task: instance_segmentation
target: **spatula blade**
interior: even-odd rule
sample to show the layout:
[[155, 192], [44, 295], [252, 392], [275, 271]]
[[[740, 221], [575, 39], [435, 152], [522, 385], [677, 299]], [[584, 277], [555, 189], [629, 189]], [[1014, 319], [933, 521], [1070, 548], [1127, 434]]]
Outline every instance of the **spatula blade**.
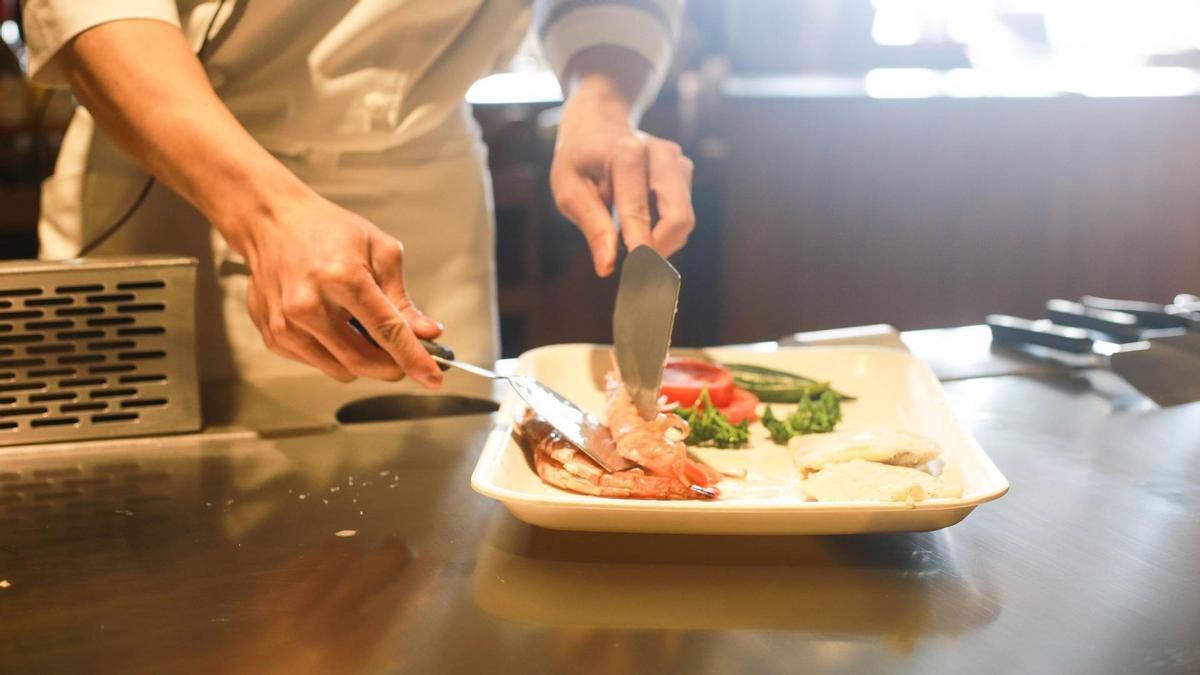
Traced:
[[675, 318], [681, 281], [679, 273], [651, 247], [643, 245], [631, 251], [623, 263], [613, 319], [613, 334], [617, 365], [623, 382], [641, 417], [646, 420], [654, 419], [658, 412], [657, 401]]
[[1115, 353], [1110, 358], [1110, 366], [1112, 370], [1153, 401], [1161, 406], [1171, 406], [1200, 401], [1200, 359], [1196, 355], [1169, 343], [1153, 340], [1149, 348]]
[[514, 390], [536, 414], [607, 471], [612, 472], [634, 468], [635, 464], [620, 455], [609, 431], [599, 420], [547, 386], [529, 377], [520, 376], [507, 379]]

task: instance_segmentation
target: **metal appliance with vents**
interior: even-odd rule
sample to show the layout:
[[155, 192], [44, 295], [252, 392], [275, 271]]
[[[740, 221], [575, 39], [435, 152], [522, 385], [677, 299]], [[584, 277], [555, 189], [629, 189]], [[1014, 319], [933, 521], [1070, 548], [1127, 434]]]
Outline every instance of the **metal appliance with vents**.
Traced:
[[103, 258], [60, 261], [20, 261], [0, 263], [0, 446], [53, 441], [93, 439], [193, 431], [201, 426], [195, 355], [194, 316], [196, 261], [192, 258], [150, 256], [133, 258]]

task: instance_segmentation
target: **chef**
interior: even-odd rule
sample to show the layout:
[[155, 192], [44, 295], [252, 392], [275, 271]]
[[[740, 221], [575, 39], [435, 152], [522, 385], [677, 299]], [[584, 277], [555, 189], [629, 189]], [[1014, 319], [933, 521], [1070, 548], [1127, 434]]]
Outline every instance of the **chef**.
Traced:
[[[48, 86], [69, 86], [82, 104], [67, 131], [54, 175], [45, 183], [39, 231], [43, 258], [169, 252], [200, 258], [197, 324], [201, 373], [206, 380], [290, 375], [310, 365], [343, 382], [361, 376], [392, 380], [408, 375], [426, 387], [438, 387], [442, 376], [417, 339], [442, 338], [464, 359], [486, 364], [497, 356], [493, 223], [485, 147], [463, 97], [470, 84], [508, 63], [531, 22], [567, 93], [550, 176], [555, 202], [586, 236], [597, 275], [612, 273], [618, 246], [651, 245], [666, 256], [682, 247], [695, 220], [690, 203], [691, 164], [676, 144], [637, 132], [638, 117], [662, 81], [682, 12], [682, 0], [203, 0], [124, 0], [120, 1], [30, 0], [23, 6], [31, 78]], [[355, 317], [383, 349], [372, 347], [348, 322]], [[659, 218], [652, 228], [648, 195], [654, 193]]]

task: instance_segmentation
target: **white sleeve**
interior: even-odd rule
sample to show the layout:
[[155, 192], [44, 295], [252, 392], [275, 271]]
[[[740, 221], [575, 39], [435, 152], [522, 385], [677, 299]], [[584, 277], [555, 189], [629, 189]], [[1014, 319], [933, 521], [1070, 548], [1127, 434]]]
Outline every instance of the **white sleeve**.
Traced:
[[126, 19], [156, 19], [180, 27], [180, 19], [176, 3], [171, 0], [27, 0], [22, 6], [30, 76], [33, 82], [48, 87], [66, 87], [64, 76], [51, 61], [61, 48], [74, 37], [95, 26], [112, 21]]
[[544, 54], [561, 80], [572, 56], [586, 48], [601, 45], [613, 45], [627, 48], [641, 55], [650, 62], [655, 72], [651, 80], [653, 91], [657, 91], [669, 65], [682, 20], [684, 0], [537, 0], [534, 23], [540, 38]]

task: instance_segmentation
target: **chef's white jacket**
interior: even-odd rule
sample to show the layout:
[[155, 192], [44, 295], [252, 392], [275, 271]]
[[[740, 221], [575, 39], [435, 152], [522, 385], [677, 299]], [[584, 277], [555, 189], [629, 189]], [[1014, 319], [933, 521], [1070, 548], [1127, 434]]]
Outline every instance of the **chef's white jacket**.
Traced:
[[[23, 7], [31, 78], [49, 87], [65, 84], [52, 58], [71, 38], [99, 24], [122, 19], [152, 19], [178, 26], [196, 49], [218, 10], [203, 62], [215, 91], [250, 133], [318, 192], [370, 220], [405, 242], [408, 284], [417, 304], [448, 327], [443, 339], [467, 359], [485, 363], [497, 353], [491, 201], [484, 146], [463, 97], [470, 84], [507, 64], [532, 20], [549, 63], [561, 74], [571, 55], [592, 45], [611, 44], [632, 49], [654, 64], [659, 81], [667, 66], [684, 0], [234, 0], [218, 1], [128, 0], [27, 0]], [[197, 212], [167, 189], [157, 185], [125, 226], [96, 251], [97, 255], [166, 252], [194, 255], [201, 259], [198, 307], [201, 370], [205, 379], [280, 376], [304, 371], [266, 351], [245, 312], [245, 277], [227, 273], [234, 255]], [[69, 258], [127, 211], [147, 178], [95, 125], [82, 107], [68, 130], [54, 175], [44, 185], [40, 233], [43, 258]]]

